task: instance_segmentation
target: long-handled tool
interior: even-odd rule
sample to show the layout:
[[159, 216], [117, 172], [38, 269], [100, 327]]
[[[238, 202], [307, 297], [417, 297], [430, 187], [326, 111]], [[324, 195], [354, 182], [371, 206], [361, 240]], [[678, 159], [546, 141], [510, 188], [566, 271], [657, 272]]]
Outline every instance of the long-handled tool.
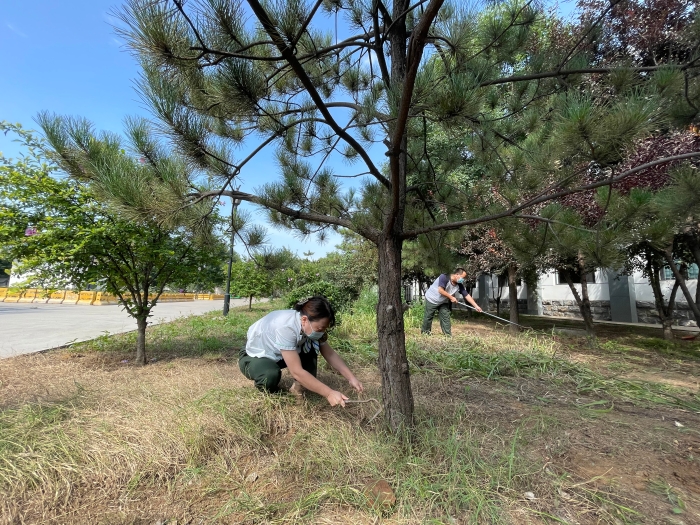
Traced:
[[533, 328], [524, 326], [507, 320], [491, 314], [482, 310], [481, 313], [473, 307], [464, 303], [460, 301], [455, 302], [462, 307], [468, 308], [477, 312], [494, 318], [499, 321], [506, 322], [510, 324], [514, 325], [527, 330], [534, 330]]

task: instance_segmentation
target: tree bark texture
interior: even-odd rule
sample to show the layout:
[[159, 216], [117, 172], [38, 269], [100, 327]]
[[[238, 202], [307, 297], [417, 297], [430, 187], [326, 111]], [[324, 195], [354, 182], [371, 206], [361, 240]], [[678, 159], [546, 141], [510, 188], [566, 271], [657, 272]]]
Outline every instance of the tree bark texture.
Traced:
[[[693, 255], [696, 265], [700, 271], [700, 243], [696, 242], [690, 242], [690, 250]], [[700, 308], [700, 285], [696, 284], [695, 303], [698, 308]], [[700, 277], [698, 280], [700, 284]], [[700, 326], [700, 323], [697, 325]]]
[[694, 315], [697, 325], [700, 326], [700, 308], [696, 303], [694, 299], [690, 293], [686, 283], [686, 280], [682, 272], [680, 271], [673, 258], [671, 249], [664, 251], [664, 256], [678, 284], [679, 284], [683, 294], [690, 308]]
[[[508, 277], [509, 299], [510, 319], [511, 323], [519, 324], [519, 316], [517, 300], [517, 282], [516, 278], [517, 272], [517, 268], [515, 264], [511, 263], [508, 267]], [[520, 327], [510, 324], [510, 332], [518, 332]]]
[[146, 340], [147, 318], [137, 317], [137, 337], [136, 360], [136, 364], [141, 365], [145, 365], [147, 361], [146, 360]]
[[664, 302], [664, 297], [661, 288], [659, 274], [662, 269], [658, 267], [652, 261], [653, 255], [647, 252], [646, 271], [654, 297], [657, 313], [662, 325], [663, 336], [665, 340], [673, 340], [672, 326], [673, 322], [673, 312], [675, 304], [675, 299], [679, 284], [676, 278], [667, 306]]
[[401, 306], [401, 256], [402, 240], [382, 236], [378, 244], [379, 266], [379, 298], [377, 306], [377, 325], [379, 356], [379, 368], [382, 379], [383, 403], [386, 422], [393, 431], [413, 427], [413, 418], [414, 402], [411, 387], [408, 362], [406, 354], [403, 313]]
[[[595, 332], [590, 311], [590, 301], [588, 301], [588, 310], [584, 306], [584, 300], [578, 292], [571, 276], [570, 270], [564, 270], [564, 277], [574, 297], [584, 321], [586, 331], [588, 335], [595, 336]], [[587, 287], [584, 289], [582, 284], [582, 294], [585, 289], [586, 297], [587, 300]], [[584, 282], [585, 277], [582, 275], [582, 283]]]

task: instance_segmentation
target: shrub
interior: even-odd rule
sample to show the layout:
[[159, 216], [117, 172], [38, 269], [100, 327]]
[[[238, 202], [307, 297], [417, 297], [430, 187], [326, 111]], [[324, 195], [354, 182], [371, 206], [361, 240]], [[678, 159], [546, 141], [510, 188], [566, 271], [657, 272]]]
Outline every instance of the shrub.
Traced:
[[290, 291], [287, 296], [287, 305], [290, 309], [299, 301], [305, 298], [317, 295], [321, 295], [327, 298], [336, 312], [340, 312], [347, 307], [349, 300], [349, 296], [334, 284], [326, 281], [316, 281], [296, 288]]

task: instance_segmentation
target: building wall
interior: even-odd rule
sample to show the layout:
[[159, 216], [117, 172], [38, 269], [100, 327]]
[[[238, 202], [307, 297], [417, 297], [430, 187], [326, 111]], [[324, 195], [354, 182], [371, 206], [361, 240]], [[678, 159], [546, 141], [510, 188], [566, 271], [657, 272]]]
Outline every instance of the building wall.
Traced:
[[[643, 277], [640, 273], [635, 273], [634, 278], [637, 300], [641, 301], [654, 303], [654, 298], [652, 289], [647, 278]], [[663, 293], [666, 298], [670, 295], [673, 285], [673, 280], [665, 280], [661, 282], [661, 288]], [[686, 283], [691, 294], [694, 298], [698, 280], [696, 279], [688, 279]], [[681, 290], [679, 289], [677, 293], [676, 302], [686, 302]]]
[[[581, 318], [581, 314], [572, 292], [566, 283], [557, 283], [557, 273], [553, 272], [541, 276], [537, 290], [541, 304], [542, 316]], [[593, 317], [597, 320], [612, 320], [610, 305], [610, 291], [607, 271], [600, 269], [595, 272], [595, 283], [588, 283], [588, 289]], [[638, 322], [656, 324], [660, 323], [655, 306], [653, 292], [648, 280], [639, 273], [634, 273], [633, 278]], [[676, 305], [674, 311], [675, 324], [682, 326], [697, 326], [693, 314], [680, 289], [676, 296]], [[495, 311], [496, 305], [494, 292], [498, 284], [498, 279], [495, 275], [487, 279], [490, 311]], [[524, 283], [518, 287], [519, 312], [527, 312], [528, 288]], [[508, 311], [508, 286], [503, 286], [501, 292], [500, 308], [502, 313]], [[662, 290], [666, 299], [670, 294], [673, 284], [672, 280], [661, 281]], [[695, 298], [695, 291], [698, 284], [698, 279], [689, 279], [687, 283], [691, 296]], [[477, 282], [477, 286], [471, 294], [477, 300], [481, 298], [483, 292]], [[575, 284], [576, 289], [581, 293], [581, 284]]]

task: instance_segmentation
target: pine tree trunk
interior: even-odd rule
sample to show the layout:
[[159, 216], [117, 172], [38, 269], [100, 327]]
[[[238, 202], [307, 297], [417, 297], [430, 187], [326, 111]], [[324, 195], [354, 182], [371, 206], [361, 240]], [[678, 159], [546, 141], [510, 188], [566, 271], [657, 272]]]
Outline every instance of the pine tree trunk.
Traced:
[[381, 237], [378, 244], [379, 266], [379, 300], [377, 306], [377, 325], [379, 356], [379, 368], [382, 379], [383, 401], [385, 420], [392, 431], [413, 427], [413, 418], [414, 402], [411, 388], [408, 363], [406, 353], [403, 314], [401, 302], [401, 250], [402, 240]]
[[651, 253], [647, 252], [646, 270], [650, 285], [654, 296], [657, 313], [662, 324], [663, 338], [666, 340], [673, 340], [672, 326], [673, 322], [673, 312], [675, 304], [675, 299], [680, 282], [676, 279], [671, 293], [669, 298], [668, 305], [664, 304], [664, 297], [661, 289], [659, 276], [660, 268], [656, 267], [652, 262], [653, 256]]
[[[397, 111], [397, 119], [389, 124], [386, 155], [389, 159], [390, 187], [390, 205], [385, 213], [382, 231], [377, 238], [379, 265], [377, 320], [379, 355], [379, 367], [382, 378], [383, 402], [385, 420], [390, 429], [395, 432], [413, 427], [413, 417], [414, 403], [411, 388], [408, 362], [406, 357], [404, 328], [401, 298], [401, 255], [403, 240], [401, 236], [403, 229], [406, 197], [407, 135], [405, 124], [408, 117], [406, 101], [399, 96], [393, 101], [391, 111]], [[392, 0], [392, 12], [397, 15], [388, 31], [389, 51], [391, 59], [390, 84], [399, 94], [406, 81], [408, 35], [405, 15], [409, 6], [408, 0]], [[422, 49], [417, 49], [413, 60], [420, 60]], [[399, 127], [399, 122], [405, 123]]]
[[[584, 321], [585, 329], [588, 335], [595, 336], [594, 328], [590, 314], [590, 302], [588, 302], [588, 310], [586, 311], [584, 304], [584, 300], [576, 289], [569, 270], [564, 270], [565, 279], [574, 297], [580, 312]], [[584, 279], [582, 276], [582, 283]], [[587, 287], [586, 289], [586, 295], [587, 293]]]
[[663, 336], [664, 340], [673, 341], [673, 333], [672, 329], [673, 319], [667, 318], [662, 321]]
[[690, 293], [687, 287], [685, 276], [683, 274], [678, 268], [673, 259], [671, 250], [670, 248], [664, 252], [664, 256], [678, 284], [679, 284], [683, 294], [690, 308], [694, 315], [697, 325], [700, 326], [700, 308]]
[[663, 329], [664, 339], [671, 341], [673, 340], [672, 324], [673, 326], [673, 313], [675, 305], [676, 297], [680, 282], [676, 279], [669, 298], [668, 305], [666, 309], [666, 317], [663, 322]]
[[253, 298], [252, 294], [249, 298], [249, 310], [252, 310], [252, 302]]
[[[700, 245], [696, 242], [694, 242], [690, 245], [690, 249], [693, 255], [694, 259], [699, 271], [700, 271]], [[696, 306], [700, 309], [700, 277], [699, 275], [698, 282], [696, 285], [695, 302]], [[700, 321], [698, 325], [700, 328]]]
[[147, 318], [143, 318], [139, 317], [137, 320], [137, 338], [136, 357], [135, 362], [139, 365], [145, 365], [147, 361], [146, 360], [146, 340]]
[[581, 280], [581, 288], [582, 288], [580, 309], [584, 320], [587, 333], [592, 336], [595, 336], [595, 327], [594, 329], [590, 300], [588, 291], [586, 275], [582, 273]]
[[582, 253], [579, 251], [578, 258], [579, 271], [581, 275], [581, 287], [582, 291], [581, 296], [582, 296], [581, 311], [585, 324], [587, 333], [592, 336], [595, 336], [595, 331], [594, 327], [590, 301], [587, 284], [587, 279], [585, 269], [585, 262]]
[[[508, 267], [508, 280], [509, 296], [510, 318], [511, 323], [514, 323], [519, 324], [519, 316], [517, 298], [517, 284], [516, 277], [517, 269], [516, 265], [511, 263]], [[513, 324], [510, 324], [510, 332], [519, 332], [519, 327]]]

